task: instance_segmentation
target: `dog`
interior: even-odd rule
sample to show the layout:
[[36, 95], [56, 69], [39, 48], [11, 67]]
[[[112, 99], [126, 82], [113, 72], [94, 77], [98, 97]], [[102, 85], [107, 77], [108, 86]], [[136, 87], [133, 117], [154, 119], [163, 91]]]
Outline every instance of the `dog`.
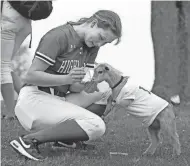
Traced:
[[155, 152], [158, 146], [161, 141], [160, 132], [165, 130], [168, 134], [171, 139], [171, 143], [173, 147], [173, 155], [175, 154], [180, 155], [181, 151], [181, 146], [179, 141], [179, 137], [176, 128], [176, 121], [173, 106], [165, 100], [151, 92], [140, 86], [132, 81], [131, 77], [126, 77], [122, 76], [121, 72], [114, 68], [108, 64], [104, 63], [99, 65], [94, 69], [93, 80], [94, 81], [99, 83], [106, 80], [112, 90], [112, 94], [109, 98], [107, 103], [106, 110], [104, 113], [103, 118], [105, 118], [109, 113], [114, 108], [115, 104], [118, 104], [124, 108], [127, 112], [129, 114], [141, 120], [145, 127], [147, 127], [148, 135], [151, 142], [149, 146], [143, 154], [144, 155], [153, 155]]

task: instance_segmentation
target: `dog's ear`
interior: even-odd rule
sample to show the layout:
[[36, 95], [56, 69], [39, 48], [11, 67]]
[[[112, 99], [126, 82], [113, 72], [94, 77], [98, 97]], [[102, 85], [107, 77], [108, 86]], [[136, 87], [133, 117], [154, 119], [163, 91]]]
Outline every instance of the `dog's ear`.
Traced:
[[107, 66], [105, 66], [105, 70], [109, 71], [109, 67]]

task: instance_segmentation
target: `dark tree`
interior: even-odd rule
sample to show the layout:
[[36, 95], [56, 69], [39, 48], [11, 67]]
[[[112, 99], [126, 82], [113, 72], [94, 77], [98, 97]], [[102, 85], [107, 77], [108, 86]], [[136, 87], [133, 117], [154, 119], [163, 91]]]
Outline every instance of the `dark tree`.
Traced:
[[179, 94], [182, 101], [189, 101], [190, 91], [190, 54], [189, 50], [190, 46], [189, 42], [190, 26], [190, 12], [187, 11], [190, 5], [190, 2], [163, 1], [151, 1], [151, 30], [154, 50], [155, 64], [155, 79], [152, 91], [165, 98], [168, 99], [172, 96]]

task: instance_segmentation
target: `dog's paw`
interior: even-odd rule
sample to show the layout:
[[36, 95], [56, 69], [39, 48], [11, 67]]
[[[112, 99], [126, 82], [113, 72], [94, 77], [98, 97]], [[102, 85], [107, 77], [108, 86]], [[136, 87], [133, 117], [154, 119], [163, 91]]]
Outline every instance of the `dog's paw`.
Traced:
[[176, 152], [177, 156], [180, 156], [181, 152], [181, 150], [179, 150]]
[[172, 157], [174, 158], [180, 156], [181, 152], [181, 149], [176, 149], [178, 150], [173, 149]]
[[173, 153], [172, 154], [172, 158], [178, 158], [179, 157], [181, 153], [177, 153], [175, 152]]
[[163, 142], [163, 136], [160, 135], [159, 138], [159, 143], [162, 144]]

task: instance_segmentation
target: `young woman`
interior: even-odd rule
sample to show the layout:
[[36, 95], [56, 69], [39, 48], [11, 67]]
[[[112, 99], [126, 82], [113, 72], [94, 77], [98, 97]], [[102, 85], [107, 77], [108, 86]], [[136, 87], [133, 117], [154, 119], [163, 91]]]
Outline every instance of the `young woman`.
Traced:
[[[17, 139], [10, 142], [11, 146], [22, 155], [34, 160], [38, 160], [43, 158], [38, 152], [37, 145], [47, 142], [61, 142], [59, 143], [84, 141], [97, 139], [103, 135], [105, 131], [105, 125], [103, 120], [97, 115], [102, 115], [105, 110], [105, 106], [99, 105], [94, 103], [102, 99], [105, 95], [101, 92], [88, 93], [83, 92], [84, 84], [80, 82], [83, 80], [86, 68], [92, 68], [94, 64], [99, 48], [107, 43], [117, 40], [117, 44], [119, 43], [121, 36], [121, 21], [118, 15], [112, 11], [106, 10], [100, 10], [90, 17], [81, 19], [77, 22], [69, 22], [51, 30], [42, 38], [36, 51], [33, 62], [25, 78], [26, 85], [21, 89], [15, 110], [16, 116], [24, 128], [32, 133], [22, 136]], [[70, 93], [69, 91], [79, 92], [77, 93]]]

